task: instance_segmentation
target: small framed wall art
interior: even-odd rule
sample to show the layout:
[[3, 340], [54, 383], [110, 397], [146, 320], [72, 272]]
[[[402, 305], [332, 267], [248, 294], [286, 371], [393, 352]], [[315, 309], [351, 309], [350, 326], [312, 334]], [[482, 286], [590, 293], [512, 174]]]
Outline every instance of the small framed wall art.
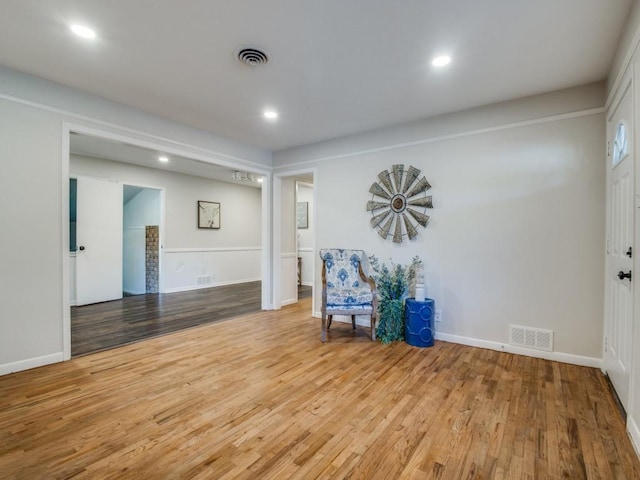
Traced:
[[198, 229], [220, 229], [220, 202], [198, 201]]

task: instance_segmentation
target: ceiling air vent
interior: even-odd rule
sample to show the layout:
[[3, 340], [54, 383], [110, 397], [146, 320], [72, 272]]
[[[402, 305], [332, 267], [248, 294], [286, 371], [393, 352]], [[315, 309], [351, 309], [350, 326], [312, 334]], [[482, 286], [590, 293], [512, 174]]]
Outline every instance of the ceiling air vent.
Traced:
[[261, 65], [267, 63], [269, 59], [268, 55], [265, 51], [261, 50], [256, 47], [244, 47], [239, 49], [236, 55], [237, 59], [241, 62], [248, 65], [253, 66]]

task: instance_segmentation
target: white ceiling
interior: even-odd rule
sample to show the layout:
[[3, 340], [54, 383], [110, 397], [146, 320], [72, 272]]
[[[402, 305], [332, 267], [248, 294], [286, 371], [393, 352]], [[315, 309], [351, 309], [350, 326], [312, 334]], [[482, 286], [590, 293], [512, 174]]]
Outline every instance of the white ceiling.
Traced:
[[[269, 150], [277, 150], [486, 104], [602, 80], [606, 77], [632, 0], [155, 0], [102, 1], [96, 0], [0, 0], [0, 64], [8, 67], [114, 100], [161, 116]], [[234, 60], [234, 51], [245, 44], [263, 47], [271, 56], [269, 64], [251, 68]], [[67, 30], [70, 22], [87, 23], [95, 28], [99, 37], [93, 42], [82, 41]], [[438, 71], [430, 66], [431, 57], [444, 51], [454, 57], [450, 66]], [[275, 123], [264, 120], [260, 114], [266, 106], [277, 109], [281, 116]]]
[[[146, 148], [109, 139], [74, 133], [70, 139], [70, 153], [72, 154], [132, 164], [155, 169], [186, 174], [194, 176], [254, 187], [261, 188], [261, 183], [257, 181], [262, 175], [250, 173], [250, 180], [237, 180], [233, 178], [233, 174], [236, 170], [217, 165]], [[159, 156], [166, 156], [169, 160], [166, 164], [159, 161]]]

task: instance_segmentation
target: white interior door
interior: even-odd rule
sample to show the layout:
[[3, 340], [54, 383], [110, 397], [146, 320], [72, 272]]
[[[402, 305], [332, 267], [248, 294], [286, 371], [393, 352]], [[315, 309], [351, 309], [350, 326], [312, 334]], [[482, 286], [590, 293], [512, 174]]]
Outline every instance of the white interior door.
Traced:
[[631, 360], [634, 272], [631, 271], [633, 263], [632, 256], [638, 252], [632, 251], [633, 242], [634, 200], [634, 185], [633, 104], [633, 95], [630, 78], [628, 79], [610, 110], [607, 120], [608, 159], [608, 194], [607, 275], [606, 279], [607, 297], [607, 310], [605, 330], [605, 368], [624, 408], [628, 409]]
[[122, 298], [122, 266], [123, 206], [122, 185], [118, 183], [80, 177], [77, 180], [77, 224], [76, 285], [77, 305], [83, 305]]

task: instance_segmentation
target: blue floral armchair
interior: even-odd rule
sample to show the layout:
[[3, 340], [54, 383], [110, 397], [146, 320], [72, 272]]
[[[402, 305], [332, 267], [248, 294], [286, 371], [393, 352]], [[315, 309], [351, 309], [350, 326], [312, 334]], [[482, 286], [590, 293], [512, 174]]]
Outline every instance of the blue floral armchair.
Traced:
[[377, 305], [377, 299], [375, 283], [371, 277], [366, 277], [362, 268], [362, 259], [365, 253], [363, 250], [334, 249], [320, 249], [320, 256], [323, 261], [322, 276], [322, 320], [321, 341], [326, 342], [327, 332], [331, 325], [333, 315], [350, 315], [352, 319], [352, 325], [355, 330], [355, 315], [371, 315], [371, 338], [375, 341], [375, 329]]

